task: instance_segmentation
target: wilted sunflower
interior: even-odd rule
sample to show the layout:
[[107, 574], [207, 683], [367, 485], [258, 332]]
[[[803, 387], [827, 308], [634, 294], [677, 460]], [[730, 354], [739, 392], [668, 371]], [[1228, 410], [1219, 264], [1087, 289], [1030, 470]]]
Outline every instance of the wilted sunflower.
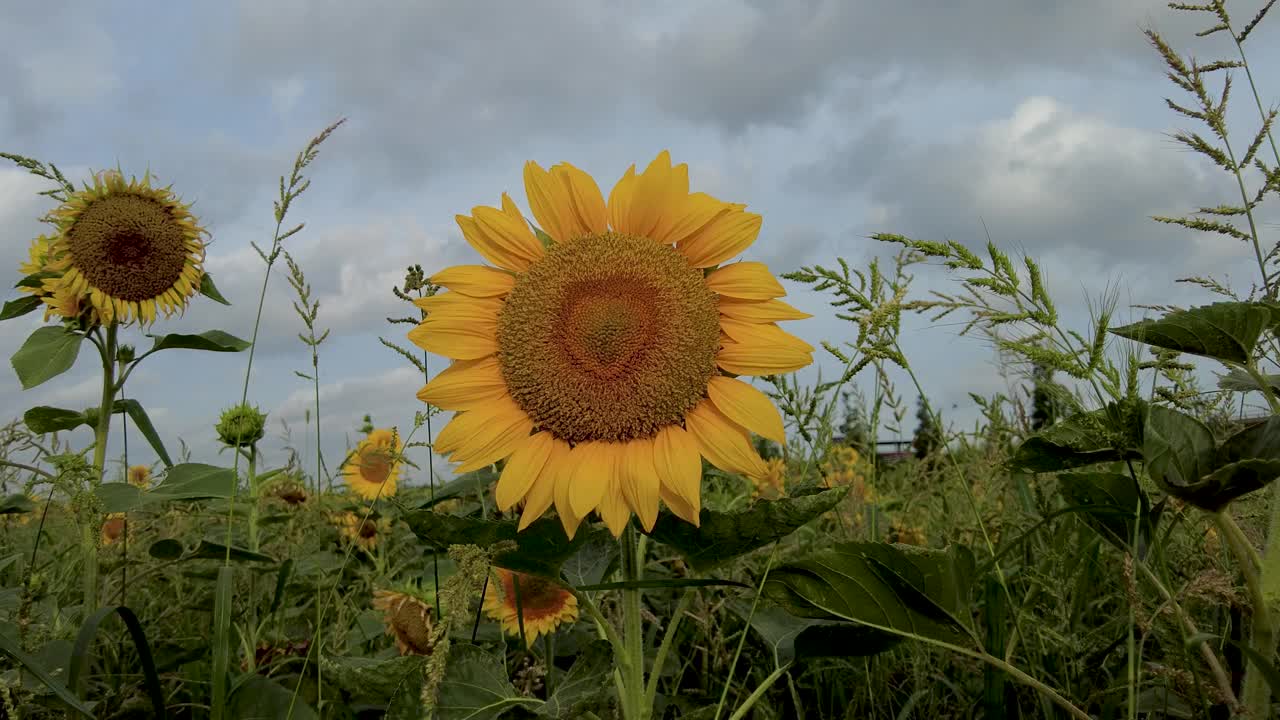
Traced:
[[435, 627], [433, 620], [434, 609], [429, 602], [415, 593], [398, 590], [376, 590], [373, 595], [372, 608], [385, 612], [383, 620], [387, 633], [395, 638], [397, 649], [401, 655], [429, 655], [434, 647], [433, 634]]
[[127, 473], [127, 479], [130, 484], [141, 489], [145, 489], [149, 488], [151, 480], [151, 470], [149, 466], [145, 465], [133, 465], [128, 468]]
[[127, 521], [125, 513], [117, 513], [109, 513], [102, 524], [101, 533], [101, 544], [105, 546], [112, 545], [122, 539], [128, 530], [130, 538], [132, 535], [132, 529]]
[[364, 499], [375, 499], [379, 497], [389, 497], [396, 494], [399, 469], [398, 456], [403, 448], [396, 429], [374, 429], [365, 439], [361, 441], [343, 468], [343, 473], [349, 487]]
[[785, 291], [762, 262], [739, 262], [718, 267], [751, 245], [760, 230], [761, 217], [702, 193], [689, 193], [687, 165], [672, 166], [665, 150], [638, 176], [633, 165], [613, 188], [607, 204], [592, 177], [566, 162], [545, 170], [532, 161], [524, 167], [524, 183], [534, 217], [548, 238], [545, 248], [506, 193], [500, 210], [481, 206], [457, 220], [468, 243], [496, 267], [472, 265], [447, 268], [430, 281], [453, 291], [415, 301], [429, 316], [408, 335], [420, 347], [455, 360], [417, 394], [421, 400], [458, 413], [436, 438], [435, 448], [467, 472], [507, 458], [495, 494], [503, 511], [524, 500], [521, 529], [554, 505], [570, 537], [587, 514], [596, 511], [617, 536], [634, 512], [647, 530], [655, 523], [660, 499], [688, 522], [699, 523], [702, 456], [724, 470], [758, 477], [768, 471], [749, 441], [749, 431], [781, 443], [786, 439], [779, 412], [763, 392], [728, 375], [766, 375], [794, 371], [809, 364], [813, 347], [779, 329], [776, 321], [810, 317], [780, 300]]
[[[520, 633], [520, 621], [518, 615], [522, 614], [527, 643], [532, 644], [539, 635], [554, 632], [560, 624], [575, 622], [578, 617], [577, 599], [570, 591], [548, 579], [495, 567], [484, 600], [483, 607], [486, 614], [499, 623], [506, 633], [518, 637]], [[515, 579], [518, 575], [519, 582], [519, 614], [517, 608]]]
[[390, 521], [386, 518], [364, 518], [363, 514], [352, 512], [343, 512], [334, 519], [344, 540], [368, 552], [372, 551], [377, 545], [381, 537], [387, 534], [390, 529]]
[[[72, 193], [65, 203], [50, 214], [59, 231], [53, 238], [38, 238], [32, 246], [30, 262], [21, 268], [30, 276], [32, 267], [54, 276], [43, 279], [39, 293], [54, 312], [65, 315], [66, 311], [90, 309], [95, 320], [102, 323], [127, 323], [134, 318], [147, 325], [156, 319], [158, 309], [168, 316], [185, 308], [189, 298], [200, 290], [205, 252], [202, 229], [186, 204], [179, 201], [168, 188], [152, 188], [150, 175], [126, 181], [121, 173], [113, 171], [95, 174], [92, 186], [86, 183], [83, 190]], [[73, 309], [71, 297], [80, 301]]]

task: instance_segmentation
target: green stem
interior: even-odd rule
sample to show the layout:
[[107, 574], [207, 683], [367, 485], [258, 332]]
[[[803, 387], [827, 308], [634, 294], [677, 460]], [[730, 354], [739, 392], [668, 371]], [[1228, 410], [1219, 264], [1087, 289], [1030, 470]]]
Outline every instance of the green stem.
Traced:
[[[623, 704], [626, 720], [649, 720], [651, 708], [645, 706], [643, 635], [641, 615], [641, 590], [637, 587], [623, 589], [624, 630], [623, 639], [626, 654], [630, 660], [625, 672], [623, 687], [625, 694]], [[628, 524], [620, 541], [624, 579], [628, 581], [638, 581], [642, 578], [643, 548], [636, 538], [633, 525]]]
[[247, 479], [250, 491], [249, 524], [248, 534], [250, 550], [256, 553], [259, 549], [259, 494], [260, 490], [256, 473], [256, 445], [250, 445], [247, 461]]
[[[106, 338], [100, 347], [103, 370], [102, 396], [95, 427], [93, 474], [88, 490], [91, 494], [101, 484], [104, 473], [108, 439], [114, 401], [117, 339], [117, 325], [111, 324], [106, 327]], [[84, 564], [83, 581], [83, 601], [86, 615], [97, 611], [98, 567], [98, 537], [101, 531], [101, 515], [95, 508], [88, 521], [83, 524], [81, 530], [81, 541]]]
[[[1272, 483], [1271, 513], [1265, 550], [1262, 556], [1258, 586], [1254, 594], [1253, 647], [1261, 656], [1270, 660], [1274, 657], [1280, 632], [1275, 623], [1280, 616], [1280, 483]], [[1246, 671], [1243, 690], [1243, 701], [1254, 718], [1264, 719], [1271, 716], [1270, 687], [1260, 668], [1250, 665]], [[1280, 414], [1280, 403], [1253, 362], [1240, 366], [1254, 378], [1267, 401], [1273, 414]]]
[[652, 707], [655, 700], [659, 682], [665, 662], [684, 614], [691, 603], [694, 593], [693, 588], [686, 588], [679, 600], [669, 621], [662, 640], [655, 657], [646, 688], [645, 697], [645, 706]]

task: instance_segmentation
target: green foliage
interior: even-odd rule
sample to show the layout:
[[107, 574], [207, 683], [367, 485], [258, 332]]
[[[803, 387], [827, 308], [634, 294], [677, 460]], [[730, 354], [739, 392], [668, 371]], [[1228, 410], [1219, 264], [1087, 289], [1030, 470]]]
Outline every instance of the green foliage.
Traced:
[[64, 326], [45, 326], [37, 329], [11, 358], [11, 363], [24, 389], [31, 389], [69, 370], [74, 364], [85, 336]]
[[568, 672], [556, 682], [554, 691], [536, 713], [539, 717], [556, 718], [560, 720], [574, 720], [590, 710], [607, 712], [607, 700], [612, 693], [613, 649], [607, 641], [596, 640], [580, 651]]
[[181, 463], [167, 469], [163, 482], [149, 490], [141, 490], [129, 483], [104, 483], [96, 488], [95, 493], [102, 503], [106, 512], [125, 512], [139, 509], [154, 504], [176, 501], [231, 497], [235, 487], [235, 474], [231, 469], [196, 463]]
[[43, 304], [39, 297], [31, 295], [25, 295], [14, 300], [6, 301], [0, 311], [0, 321], [11, 319], [23, 316], [41, 307]]
[[797, 494], [771, 502], [755, 502], [742, 511], [723, 512], [701, 509], [700, 526], [696, 527], [663, 510], [649, 536], [678, 551], [696, 571], [704, 571], [715, 568], [732, 559], [785, 537], [810, 521], [833, 508], [848, 492], [847, 486], [826, 490], [813, 489], [810, 494]]
[[1206, 510], [1217, 511], [1236, 498], [1265, 486], [1280, 475], [1280, 417], [1273, 416], [1260, 423], [1255, 423], [1232, 435], [1219, 445], [1210, 429], [1201, 421], [1178, 411], [1153, 405], [1147, 419], [1144, 450], [1148, 472], [1165, 491]]
[[1263, 331], [1275, 328], [1280, 321], [1280, 305], [1269, 302], [1219, 303], [1169, 313], [1159, 319], [1144, 321], [1110, 330], [1116, 335], [1161, 348], [1242, 364], [1250, 361]]
[[428, 546], [442, 550], [454, 545], [475, 545], [485, 548], [491, 548], [504, 541], [515, 543], [515, 549], [495, 551], [492, 562], [496, 566], [559, 581], [562, 565], [582, 547], [609, 532], [601, 527], [582, 527], [570, 541], [557, 518], [544, 517], [533, 522], [523, 531], [517, 531], [517, 521], [492, 521], [453, 516], [429, 511], [412, 511], [402, 517], [418, 538]]
[[227, 705], [227, 717], [239, 720], [273, 720], [286, 717], [296, 720], [320, 720], [320, 715], [309, 705], [296, 697], [294, 692], [273, 679], [256, 674], [248, 674], [236, 680]]
[[517, 707], [534, 708], [542, 704], [539, 700], [520, 696], [509, 681], [501, 659], [474, 645], [455, 642], [450, 649], [446, 675], [441, 685], [435, 708], [439, 720], [492, 720]]
[[1131, 476], [1117, 473], [1101, 472], [1073, 472], [1059, 474], [1060, 491], [1069, 505], [1086, 507], [1084, 518], [1103, 538], [1122, 551], [1132, 551], [1136, 534], [1136, 556], [1145, 558], [1150, 549], [1163, 507], [1152, 508], [1146, 494]]
[[155, 341], [150, 353], [168, 349], [189, 349], [213, 352], [239, 352], [249, 348], [250, 343], [220, 330], [212, 330], [196, 334], [168, 334], [161, 336], [151, 336]]
[[225, 306], [230, 306], [231, 304], [220, 292], [217, 288], [210, 273], [206, 270], [202, 274], [199, 293]]
[[1012, 469], [1033, 472], [1053, 472], [1110, 461], [1142, 459], [1143, 423], [1147, 405], [1142, 400], [1125, 400], [1111, 403], [1098, 410], [1078, 413], [1028, 438], [1022, 443], [1009, 463]]

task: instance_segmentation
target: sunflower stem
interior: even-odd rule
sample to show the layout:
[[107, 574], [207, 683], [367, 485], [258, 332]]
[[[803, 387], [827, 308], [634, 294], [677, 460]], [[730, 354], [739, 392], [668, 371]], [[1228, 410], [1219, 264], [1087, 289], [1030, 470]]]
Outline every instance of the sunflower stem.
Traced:
[[[645, 701], [643, 634], [641, 618], [641, 590], [637, 587], [627, 587], [623, 592], [624, 627], [623, 638], [626, 654], [629, 660], [622, 688], [625, 694], [623, 699], [624, 716], [629, 720], [648, 720], [651, 708], [647, 707]], [[636, 536], [633, 525], [628, 523], [620, 541], [624, 576], [625, 581], [634, 582], [641, 580], [644, 548]]]
[[[93, 471], [88, 490], [92, 494], [101, 483], [104, 472], [108, 438], [116, 388], [115, 379], [117, 340], [117, 325], [113, 323], [106, 326], [106, 337], [100, 346], [103, 368], [103, 386], [101, 402], [96, 420]], [[98, 537], [101, 532], [102, 519], [99, 509], [95, 506], [81, 529], [82, 552], [84, 561], [83, 584], [83, 602], [86, 616], [97, 611], [98, 563]]]
[[250, 492], [249, 523], [248, 533], [250, 550], [256, 554], [259, 549], [259, 497], [260, 489], [256, 472], [256, 460], [257, 453], [255, 444], [249, 446], [249, 451], [247, 461], [247, 480]]

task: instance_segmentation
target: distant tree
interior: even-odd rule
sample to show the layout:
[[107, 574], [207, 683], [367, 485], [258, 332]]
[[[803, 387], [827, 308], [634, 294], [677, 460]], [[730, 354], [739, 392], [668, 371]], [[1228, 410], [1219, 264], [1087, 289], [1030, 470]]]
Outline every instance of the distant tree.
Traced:
[[842, 396], [842, 420], [837, 429], [841, 436], [843, 444], [853, 447], [863, 456], [868, 456], [871, 443], [871, 425], [864, 408], [861, 395], [854, 392], [844, 392]]
[[372, 420], [371, 415], [365, 414], [363, 417], [363, 422], [359, 429], [359, 432], [366, 435], [370, 433], [375, 429]]
[[1053, 368], [1037, 363], [1033, 366], [1032, 373], [1033, 382], [1031, 427], [1034, 432], [1056, 423], [1058, 413], [1057, 406], [1053, 390]]
[[919, 421], [912, 443], [915, 455], [919, 459], [928, 458], [941, 448], [943, 441], [942, 429], [926, 404], [925, 399], [922, 395], [918, 400], [917, 420]]

